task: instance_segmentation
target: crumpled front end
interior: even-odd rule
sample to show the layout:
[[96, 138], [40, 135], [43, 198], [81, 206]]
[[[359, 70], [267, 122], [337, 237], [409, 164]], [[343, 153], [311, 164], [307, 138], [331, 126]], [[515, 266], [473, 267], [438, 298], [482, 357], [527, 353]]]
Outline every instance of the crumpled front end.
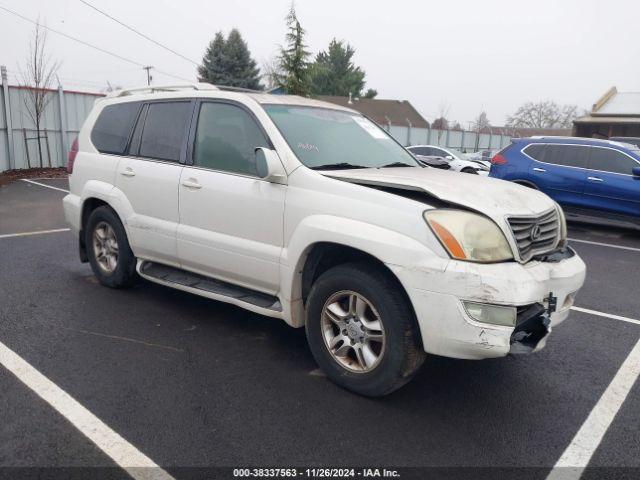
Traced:
[[[534, 261], [524, 264], [509, 262], [482, 264], [450, 260], [442, 272], [441, 266], [421, 264], [408, 268], [395, 265], [388, 265], [404, 286], [414, 307], [426, 352], [455, 358], [476, 359], [499, 357], [512, 353], [529, 353], [543, 348], [552, 329], [567, 318], [576, 294], [584, 282], [586, 267], [578, 255], [566, 248], [564, 255], [551, 261]], [[513, 310], [514, 320], [511, 325], [499, 324], [491, 316], [491, 311], [500, 312], [501, 306]], [[484, 321], [475, 311], [486, 307], [489, 321]]]

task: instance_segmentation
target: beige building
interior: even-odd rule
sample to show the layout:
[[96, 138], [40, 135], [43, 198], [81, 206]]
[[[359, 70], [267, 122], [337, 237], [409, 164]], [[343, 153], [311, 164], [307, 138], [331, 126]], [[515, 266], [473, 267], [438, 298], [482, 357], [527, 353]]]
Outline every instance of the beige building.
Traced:
[[613, 86], [593, 106], [589, 115], [574, 120], [573, 134], [577, 136], [595, 138], [608, 138], [614, 136], [640, 137], [640, 92], [620, 92]]

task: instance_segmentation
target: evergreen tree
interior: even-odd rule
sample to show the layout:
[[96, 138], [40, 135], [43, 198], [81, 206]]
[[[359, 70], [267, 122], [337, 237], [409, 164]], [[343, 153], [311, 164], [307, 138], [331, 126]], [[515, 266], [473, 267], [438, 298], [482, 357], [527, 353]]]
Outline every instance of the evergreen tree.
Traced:
[[362, 96], [365, 98], [372, 99], [376, 97], [378, 93], [377, 90], [370, 88], [365, 92], [366, 93]]
[[259, 90], [263, 88], [260, 82], [260, 73], [256, 63], [251, 57], [247, 44], [237, 29], [232, 29], [225, 40], [222, 32], [216, 33], [214, 40], [210, 43], [204, 56], [202, 65], [198, 67], [199, 76], [204, 81], [221, 85]]
[[309, 64], [308, 59], [310, 54], [304, 42], [304, 38], [305, 32], [297, 18], [294, 4], [292, 3], [288, 14], [286, 20], [288, 31], [286, 35], [286, 47], [280, 47], [280, 54], [278, 58], [279, 64], [279, 69], [282, 73], [278, 75], [278, 84], [289, 94], [308, 96], [311, 92], [309, 81]]
[[330, 43], [327, 50], [318, 53], [310, 71], [310, 81], [313, 94], [321, 95], [328, 95], [347, 96], [351, 94], [355, 97], [361, 96], [364, 85], [365, 72], [353, 64], [352, 58], [355, 51], [350, 45], [338, 40], [334, 38]]

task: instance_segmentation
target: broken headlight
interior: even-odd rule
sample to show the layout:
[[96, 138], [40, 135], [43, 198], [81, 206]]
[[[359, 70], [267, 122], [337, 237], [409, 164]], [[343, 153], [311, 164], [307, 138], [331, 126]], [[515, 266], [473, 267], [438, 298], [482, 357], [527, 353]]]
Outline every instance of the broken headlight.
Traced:
[[565, 215], [561, 206], [556, 202], [556, 208], [558, 213], [560, 229], [560, 236], [558, 246], [562, 247], [566, 246], [567, 242], [567, 225]]
[[433, 232], [452, 258], [481, 263], [497, 262], [513, 259], [513, 254], [504, 234], [494, 222], [484, 216], [466, 211], [441, 209], [426, 211], [424, 217]]

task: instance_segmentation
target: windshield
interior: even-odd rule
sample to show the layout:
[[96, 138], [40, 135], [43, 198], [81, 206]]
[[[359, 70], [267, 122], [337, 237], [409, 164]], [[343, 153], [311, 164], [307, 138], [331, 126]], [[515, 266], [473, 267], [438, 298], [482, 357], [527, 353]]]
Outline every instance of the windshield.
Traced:
[[460, 159], [465, 159], [466, 157], [466, 155], [460, 151], [455, 149], [449, 148], [447, 148], [451, 155], [456, 157]]
[[378, 168], [388, 166], [402, 166], [421, 167], [412, 155], [397, 143], [382, 129], [361, 115], [343, 111], [322, 108], [285, 105], [264, 105], [265, 109], [301, 162], [309, 168]]

